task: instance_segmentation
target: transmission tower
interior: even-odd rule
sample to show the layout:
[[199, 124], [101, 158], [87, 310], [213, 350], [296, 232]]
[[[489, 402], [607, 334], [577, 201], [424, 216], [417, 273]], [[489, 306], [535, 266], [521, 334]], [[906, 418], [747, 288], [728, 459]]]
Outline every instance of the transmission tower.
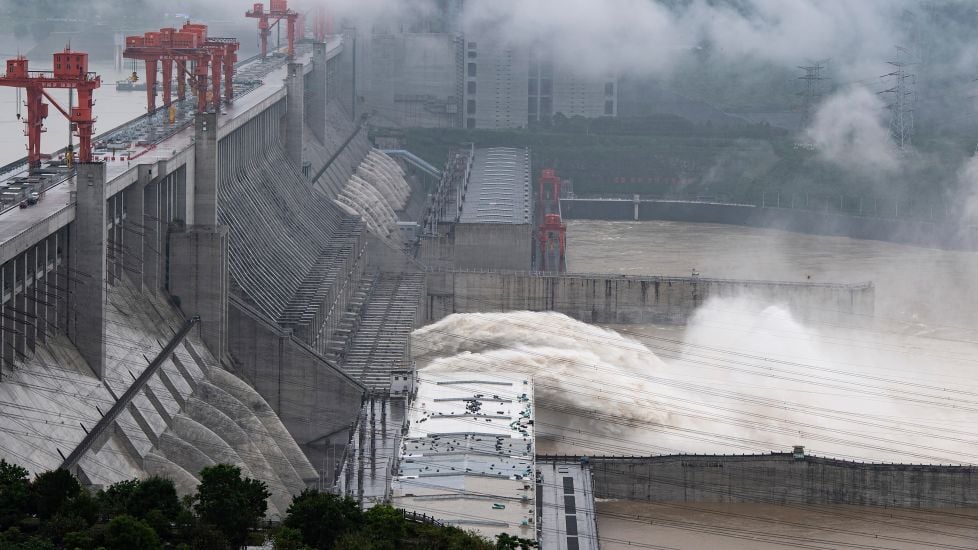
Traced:
[[827, 60], [812, 63], [806, 66], [798, 67], [806, 72], [798, 78], [803, 82], [803, 90], [798, 94], [802, 96], [802, 124], [806, 125], [811, 122], [815, 111], [822, 98], [824, 88], [822, 82], [828, 79], [824, 75], [826, 68]]
[[890, 79], [892, 83], [890, 88], [879, 93], [891, 96], [887, 108], [890, 112], [889, 128], [893, 139], [901, 151], [907, 151], [912, 147], [914, 128], [914, 114], [916, 102], [916, 75], [911, 72], [911, 68], [917, 64], [913, 59], [912, 54], [904, 48], [898, 47], [902, 55], [900, 59], [886, 62], [895, 69], [882, 77]]

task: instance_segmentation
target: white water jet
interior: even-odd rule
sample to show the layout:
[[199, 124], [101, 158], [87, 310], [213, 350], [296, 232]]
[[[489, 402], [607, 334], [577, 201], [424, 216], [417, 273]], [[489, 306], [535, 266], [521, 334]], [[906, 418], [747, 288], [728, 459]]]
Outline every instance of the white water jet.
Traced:
[[341, 204], [361, 218], [364, 222], [370, 232], [379, 235], [383, 231], [377, 221], [373, 213], [367, 210], [364, 205], [366, 201], [362, 198], [353, 198], [353, 192], [349, 188], [345, 188], [342, 194], [336, 198], [337, 203]]
[[397, 221], [396, 215], [380, 193], [368, 183], [355, 175], [351, 177], [349, 184], [351, 190], [360, 195], [365, 201], [365, 207], [375, 212], [378, 220], [382, 225], [393, 229]]
[[[411, 342], [424, 379], [425, 372], [480, 372], [532, 376], [535, 386], [541, 444], [545, 451], [593, 454], [748, 453], [791, 450], [792, 445], [802, 445], [815, 454], [860, 460], [941, 463], [976, 463], [975, 437], [964, 428], [978, 419], [978, 405], [970, 404], [967, 395], [952, 396], [917, 386], [916, 365], [881, 365], [845, 363], [853, 358], [824, 350], [818, 332], [798, 324], [787, 310], [776, 307], [748, 310], [734, 300], [715, 300], [700, 309], [686, 331], [686, 340], [649, 340], [669, 361], [664, 361], [643, 344], [615, 332], [577, 322], [561, 314], [525, 312], [458, 314], [416, 331]], [[724, 340], [715, 335], [717, 323], [730, 332]]]

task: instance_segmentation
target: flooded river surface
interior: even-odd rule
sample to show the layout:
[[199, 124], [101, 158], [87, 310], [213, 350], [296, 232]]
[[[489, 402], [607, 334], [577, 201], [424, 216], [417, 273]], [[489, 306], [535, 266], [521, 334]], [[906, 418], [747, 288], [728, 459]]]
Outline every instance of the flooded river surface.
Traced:
[[643, 222], [572, 221], [568, 225], [567, 265], [569, 271], [580, 272], [689, 276], [694, 269], [706, 278], [721, 278], [832, 283], [857, 283], [871, 281], [876, 285], [876, 310], [878, 318], [938, 327], [970, 328], [978, 324], [978, 254], [916, 247], [876, 241], [809, 235], [773, 230], [724, 225], [650, 221]]
[[598, 528], [602, 550], [621, 550], [639, 548], [670, 548], [684, 550], [768, 550], [792, 548], [821, 549], [851, 548], [866, 549], [918, 550], [924, 548], [978, 548], [978, 510], [945, 509], [929, 510], [874, 509], [846, 506], [777, 506], [758, 504], [660, 504], [620, 501], [602, 501], [597, 504]]
[[[805, 323], [773, 304], [744, 304], [733, 300], [708, 302], [687, 327], [607, 326], [647, 348], [667, 365], [658, 369], [666, 383], [676, 380], [697, 385], [696, 395], [689, 398], [704, 410], [749, 409], [708, 395], [723, 390], [808, 407], [805, 420], [821, 429], [789, 432], [798, 419], [774, 406], [762, 410], [767, 420], [750, 435], [784, 452], [793, 440], [815, 454], [866, 461], [977, 463], [978, 457], [971, 449], [976, 442], [978, 370], [978, 254], [725, 225], [660, 222], [571, 221], [568, 225], [568, 267], [570, 271], [651, 275], [688, 276], [695, 269], [702, 277], [830, 283], [873, 282], [876, 288], [876, 318], [859, 328]], [[915, 510], [833, 506], [674, 503], [599, 501], [598, 524], [603, 549], [648, 548], [758, 550], [781, 548], [856, 548], [867, 549], [978, 548], [978, 509]], [[667, 433], [637, 434], [610, 433], [571, 441], [562, 433], [541, 442], [540, 448], [566, 452], [571, 446], [596, 454], [608, 452], [662, 453], [656, 446], [681, 447], [686, 452], [750, 452], [698, 441], [680, 442]], [[738, 434], [729, 417], [719, 412], [700, 428], [713, 436]], [[820, 441], [819, 430], [851, 439], [844, 445]], [[965, 391], [957, 405], [945, 401], [949, 391]], [[936, 400], [927, 405], [911, 402], [925, 393]], [[783, 374], [806, 376], [803, 383], [787, 382]], [[822, 382], [835, 377], [849, 382], [829, 387]], [[862, 447], [873, 439], [887, 451]], [[864, 383], [872, 385], [874, 395], [866, 395]]]

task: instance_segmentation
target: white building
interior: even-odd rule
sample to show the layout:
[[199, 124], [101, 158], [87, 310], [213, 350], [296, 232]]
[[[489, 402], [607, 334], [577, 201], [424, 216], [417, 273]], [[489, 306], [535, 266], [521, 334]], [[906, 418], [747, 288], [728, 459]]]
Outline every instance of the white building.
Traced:
[[442, 523], [476, 531], [491, 540], [501, 532], [536, 540], [536, 503], [533, 389], [531, 380], [475, 373], [431, 374], [421, 370], [416, 395], [409, 414], [409, 430], [401, 445], [398, 470], [393, 481], [391, 491], [393, 506], [435, 518]]

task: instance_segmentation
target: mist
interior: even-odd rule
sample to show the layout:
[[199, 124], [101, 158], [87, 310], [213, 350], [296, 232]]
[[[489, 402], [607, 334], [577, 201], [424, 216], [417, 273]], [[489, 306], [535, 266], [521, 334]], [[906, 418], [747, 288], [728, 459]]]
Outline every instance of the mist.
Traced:
[[832, 164], [858, 173], [880, 177], [890, 175], [900, 167], [901, 161], [899, 151], [891, 137], [886, 118], [886, 106], [879, 96], [863, 86], [858, 86], [832, 95], [819, 106], [810, 125], [803, 133], [804, 138], [812, 143], [821, 159]]
[[[974, 39], [960, 28], [944, 35], [927, 16], [929, 8], [965, 5], [957, 1], [930, 3], [914, 0], [732, 0], [496, 0], [466, 2], [461, 27], [466, 33], [491, 35], [501, 47], [528, 47], [552, 51], [557, 62], [595, 76], [614, 74], [665, 77], [692, 56], [705, 56], [728, 62], [752, 60], [793, 68], [807, 60], [830, 59], [837, 76], [844, 81], [877, 76], [885, 61], [895, 55], [895, 47], [924, 48], [918, 37], [931, 31], [942, 39], [926, 43], [928, 51], [934, 52], [934, 62], [948, 65], [958, 71], [973, 71]], [[397, 21], [404, 23], [442, 13], [451, 2], [432, 0], [335, 0], [323, 3], [338, 21], [344, 19], [363, 27]], [[308, 0], [304, 5], [314, 5], [319, 0]]]
[[949, 395], [938, 390], [964, 368], [975, 369], [972, 362], [956, 360], [921, 367], [900, 345], [875, 335], [828, 333], [803, 325], [786, 309], [733, 298], [710, 300], [696, 313], [680, 341], [668, 335], [645, 338], [638, 327], [630, 327], [628, 336], [575, 321], [561, 314], [525, 312], [458, 314], [416, 331], [412, 343], [423, 381], [426, 373], [482, 372], [533, 377], [541, 452], [588, 454], [761, 453], [790, 450], [792, 445], [804, 445], [811, 453], [824, 456], [883, 462], [975, 463], [974, 436], [958, 429], [978, 419], [978, 412], [965, 394], [975, 388], [959, 387], [963, 395]]

